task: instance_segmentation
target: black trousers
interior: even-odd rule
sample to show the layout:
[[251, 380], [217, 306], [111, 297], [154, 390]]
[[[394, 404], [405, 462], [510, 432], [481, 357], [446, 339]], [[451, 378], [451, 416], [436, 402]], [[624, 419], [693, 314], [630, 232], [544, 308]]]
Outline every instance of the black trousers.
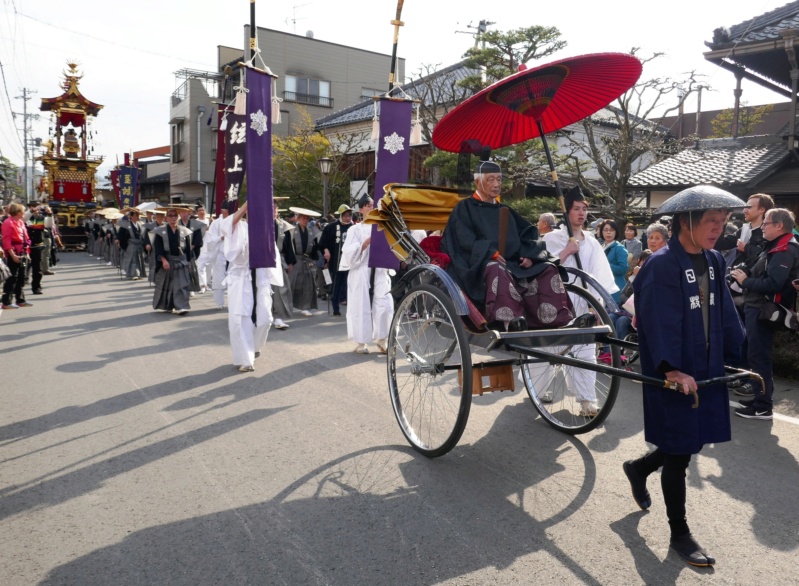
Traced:
[[42, 271], [41, 266], [42, 256], [44, 249], [43, 247], [31, 247], [30, 252], [31, 282], [31, 287], [33, 292], [41, 291]]
[[24, 290], [26, 266], [24, 258], [19, 263], [15, 262], [7, 255], [6, 261], [11, 273], [10, 277], [4, 282], [3, 287], [2, 303], [6, 305], [12, 304], [15, 297], [17, 303], [25, 302]]
[[661, 485], [666, 507], [667, 516], [672, 536], [677, 537], [689, 533], [686, 517], [686, 471], [691, 459], [691, 455], [681, 455], [667, 454], [657, 447], [654, 451], [637, 460], [633, 461], [633, 465], [639, 474], [647, 476], [662, 467], [661, 480]]

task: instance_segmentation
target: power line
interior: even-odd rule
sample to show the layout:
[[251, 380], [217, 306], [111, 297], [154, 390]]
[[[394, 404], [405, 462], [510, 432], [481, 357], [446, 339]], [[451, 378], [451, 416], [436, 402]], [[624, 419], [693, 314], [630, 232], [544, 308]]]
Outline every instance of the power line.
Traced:
[[[9, 108], [8, 110], [10, 116], [13, 111], [13, 107], [10, 101], [10, 96], [8, 91], [7, 84], [3, 65], [4, 64], [0, 63], [0, 75], [2, 76], [3, 86]], [[19, 141], [21, 148], [25, 149], [23, 142], [18, 133], [19, 131], [13, 121], [13, 116], [12, 118], [12, 125], [17, 132], [16, 136]]]
[[44, 25], [73, 34], [89, 38], [97, 41], [131, 50], [149, 54], [155, 56], [183, 61], [190, 63], [201, 64], [207, 67], [207, 62], [200, 62], [165, 54], [147, 50], [139, 47], [133, 47], [98, 37], [89, 34], [76, 31], [52, 24], [23, 13], [16, 11], [17, 15], [24, 17]]

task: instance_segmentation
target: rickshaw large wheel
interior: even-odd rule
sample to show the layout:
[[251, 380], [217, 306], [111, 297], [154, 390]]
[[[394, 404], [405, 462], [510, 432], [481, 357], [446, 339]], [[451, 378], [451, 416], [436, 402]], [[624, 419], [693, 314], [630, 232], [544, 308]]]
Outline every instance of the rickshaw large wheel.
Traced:
[[402, 432], [413, 448], [428, 457], [437, 457], [449, 452], [458, 442], [464, 430], [470, 409], [472, 390], [472, 370], [470, 350], [462, 322], [447, 294], [435, 286], [424, 284], [413, 288], [403, 297], [395, 311], [388, 340], [387, 359], [388, 382], [393, 409]]
[[[556, 359], [551, 360], [541, 359], [540, 363], [522, 364], [521, 371], [527, 392], [535, 408], [546, 422], [553, 427], [568, 434], [580, 434], [595, 429], [606, 419], [616, 400], [620, 381], [618, 376], [605, 374], [582, 368], [558, 363]], [[539, 349], [553, 354], [596, 363], [600, 351], [598, 343], [554, 346]], [[588, 310], [597, 317], [597, 325], [609, 325], [612, 331], [611, 336], [615, 336], [615, 330], [607, 312], [591, 293], [576, 285], [566, 283], [566, 289], [571, 295], [587, 302]], [[610, 366], [621, 367], [621, 354], [618, 346], [609, 346]]]

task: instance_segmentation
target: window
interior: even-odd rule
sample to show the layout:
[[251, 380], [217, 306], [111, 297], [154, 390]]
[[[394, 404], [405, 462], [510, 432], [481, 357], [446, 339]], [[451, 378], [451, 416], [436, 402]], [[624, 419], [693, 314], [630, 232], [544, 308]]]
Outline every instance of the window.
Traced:
[[333, 107], [333, 101], [330, 95], [331, 86], [330, 82], [291, 75], [286, 75], [285, 80], [285, 84], [284, 100], [295, 102], [306, 104], [328, 107]]
[[183, 122], [177, 122], [172, 125], [171, 154], [171, 161], [174, 163], [182, 162], [184, 158], [183, 148], [184, 142], [184, 126]]
[[368, 88], [362, 88], [361, 93], [361, 99], [362, 101], [373, 98], [373, 97], [383, 95], [385, 92], [385, 90], [380, 90]]

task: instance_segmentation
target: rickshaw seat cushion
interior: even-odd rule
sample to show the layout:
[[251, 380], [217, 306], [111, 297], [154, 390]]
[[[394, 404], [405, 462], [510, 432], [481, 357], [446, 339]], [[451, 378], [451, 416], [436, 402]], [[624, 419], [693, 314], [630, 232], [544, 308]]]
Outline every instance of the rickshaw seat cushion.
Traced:
[[[430, 256], [431, 263], [445, 269], [449, 265], [451, 260], [448, 254], [441, 252], [441, 245], [442, 237], [437, 235], [431, 235], [423, 239], [420, 243], [421, 248]], [[475, 305], [469, 297], [464, 294], [468, 310], [468, 318], [475, 327], [479, 330], [483, 328], [487, 321], [481, 311]]]
[[431, 263], [445, 269], [450, 264], [451, 260], [448, 254], [441, 252], [441, 245], [442, 237], [440, 236], [434, 235], [432, 236], [428, 236], [421, 241], [420, 246], [427, 254], [430, 257]]

